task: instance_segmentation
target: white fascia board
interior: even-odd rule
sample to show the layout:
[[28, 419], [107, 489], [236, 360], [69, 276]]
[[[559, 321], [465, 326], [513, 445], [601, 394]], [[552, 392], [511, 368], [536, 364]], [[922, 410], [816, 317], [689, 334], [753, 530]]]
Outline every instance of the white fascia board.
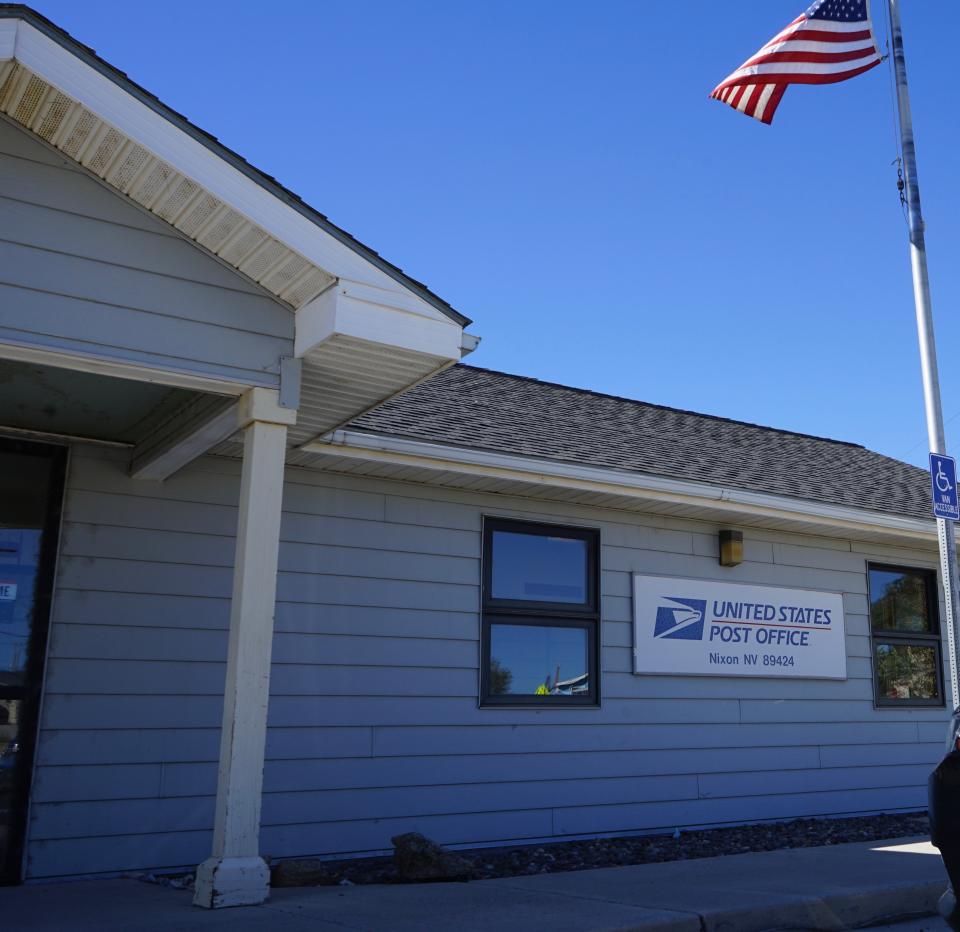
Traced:
[[439, 359], [456, 360], [460, 359], [463, 332], [461, 327], [449, 320], [420, 314], [401, 304], [386, 304], [387, 295], [379, 289], [375, 291], [357, 283], [341, 280], [296, 311], [295, 357], [305, 357], [325, 342], [339, 335], [425, 354]]
[[218, 394], [239, 396], [250, 389], [248, 381], [227, 381], [221, 378], [209, 377], [183, 369], [172, 369], [160, 368], [138, 363], [117, 360], [104, 354], [90, 353], [75, 353], [37, 346], [29, 343], [15, 343], [5, 340], [0, 342], [0, 358], [112, 377]]
[[666, 501], [782, 520], [814, 522], [846, 530], [877, 532], [931, 542], [937, 537], [935, 521], [886, 514], [837, 505], [651, 475], [409, 440], [395, 437], [341, 429], [301, 447], [303, 451], [417, 466], [438, 471], [449, 471], [587, 491]]
[[481, 342], [481, 338], [476, 335], [464, 332], [462, 336], [461, 347], [461, 358], [466, 356], [475, 351], [479, 346]]
[[409, 291], [387, 274], [308, 219], [148, 106], [27, 22], [14, 20], [16, 26], [14, 56], [16, 60], [185, 175], [285, 244], [334, 276], [364, 282], [387, 291], [401, 293], [421, 306], [424, 313], [437, 311], [430, 304]]
[[[338, 284], [341, 290], [348, 294], [351, 298], [371, 304], [387, 307], [393, 310], [399, 310], [444, 323], [451, 323], [450, 319], [435, 308], [427, 305], [417, 297], [409, 293], [389, 291], [356, 281], [352, 281], [342, 276]], [[454, 324], [460, 329], [459, 325]]]

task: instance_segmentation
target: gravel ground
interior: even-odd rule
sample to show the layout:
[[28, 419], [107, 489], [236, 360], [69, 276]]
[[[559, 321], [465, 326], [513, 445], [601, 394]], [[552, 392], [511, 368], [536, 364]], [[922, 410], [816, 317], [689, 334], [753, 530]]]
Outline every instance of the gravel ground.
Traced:
[[[791, 821], [685, 832], [502, 848], [476, 849], [456, 852], [475, 864], [475, 880], [639, 864], [780, 849], [830, 845], [929, 834], [927, 814], [922, 812], [839, 819], [802, 819]], [[391, 857], [325, 862], [320, 885], [387, 883], [398, 882]]]

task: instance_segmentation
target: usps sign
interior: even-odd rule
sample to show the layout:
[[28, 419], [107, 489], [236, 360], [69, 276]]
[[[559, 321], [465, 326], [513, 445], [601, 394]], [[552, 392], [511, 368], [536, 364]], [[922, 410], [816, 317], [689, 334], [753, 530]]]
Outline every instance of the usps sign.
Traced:
[[846, 679], [846, 657], [842, 595], [835, 593], [767, 587], [674, 578], [633, 575], [634, 626], [634, 673], [649, 674], [789, 677]]

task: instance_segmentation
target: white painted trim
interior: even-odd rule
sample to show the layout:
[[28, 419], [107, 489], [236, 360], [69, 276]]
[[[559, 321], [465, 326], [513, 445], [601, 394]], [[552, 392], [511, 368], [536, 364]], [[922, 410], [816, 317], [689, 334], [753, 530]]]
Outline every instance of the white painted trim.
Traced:
[[296, 424], [297, 410], [280, 406], [279, 392], [262, 388], [252, 388], [241, 398], [236, 412], [237, 420], [236, 428], [244, 428], [255, 421], [287, 426]]
[[218, 394], [239, 396], [250, 388], [249, 383], [227, 381], [176, 370], [155, 368], [143, 364], [117, 361], [101, 354], [79, 354], [43, 348], [28, 344], [20, 344], [2, 341], [0, 345], [0, 358], [72, 370]]
[[155, 447], [152, 437], [134, 451], [130, 473], [132, 479], [163, 481], [217, 445], [254, 422], [290, 426], [296, 423], [297, 410], [279, 406], [279, 392], [260, 388], [252, 388], [234, 403], [197, 424], [195, 418], [191, 420], [188, 409], [183, 411], [185, 426], [172, 431], [169, 438], [163, 438]]
[[343, 291], [355, 299], [370, 304], [406, 312], [455, 326], [460, 329], [459, 325], [431, 306], [424, 307], [424, 302], [408, 293], [386, 290], [341, 277], [332, 287], [340, 286]]
[[47, 443], [64, 446], [69, 446], [75, 444], [93, 445], [123, 450], [131, 450], [135, 445], [127, 442], [107, 440], [79, 435], [7, 426], [0, 423], [0, 436], [15, 438], [25, 438]]
[[462, 335], [461, 348], [461, 358], [466, 356], [475, 351], [479, 346], [481, 342], [481, 337], [477, 335], [464, 332]]
[[403, 297], [424, 314], [437, 314], [437, 309], [272, 193], [91, 66], [29, 23], [21, 20], [16, 31], [14, 56], [18, 62], [89, 109], [102, 119], [170, 165], [285, 244], [334, 276], [348, 278]]
[[194, 905], [206, 908], [223, 908], [260, 905], [268, 899], [270, 874], [269, 868], [263, 858], [258, 856], [237, 858], [208, 858], [196, 870]]
[[401, 303], [386, 304], [389, 295], [348, 281], [341, 280], [320, 295], [296, 311], [295, 357], [307, 357], [324, 343], [340, 335], [386, 346], [409, 350], [442, 359], [457, 360], [461, 357], [462, 328], [448, 320], [411, 311]]
[[163, 481], [218, 444], [226, 440], [238, 430], [238, 413], [241, 402], [237, 401], [199, 425], [172, 439], [169, 445], [141, 452], [135, 449], [133, 455], [130, 476], [136, 480]]
[[812, 522], [849, 530], [878, 532], [932, 542], [937, 534], [934, 521], [886, 514], [826, 503], [652, 475], [423, 442], [350, 430], [338, 430], [317, 441], [311, 441], [301, 447], [302, 451], [415, 466], [438, 471], [448, 471], [592, 492], [671, 502], [781, 520]]

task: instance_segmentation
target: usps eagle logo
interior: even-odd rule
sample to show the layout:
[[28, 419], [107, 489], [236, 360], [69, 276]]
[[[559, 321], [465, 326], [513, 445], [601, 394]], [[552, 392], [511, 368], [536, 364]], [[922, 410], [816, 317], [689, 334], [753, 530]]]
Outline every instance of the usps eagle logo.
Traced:
[[703, 640], [706, 612], [706, 600], [701, 600], [670, 597], [666, 599], [671, 604], [658, 607], [656, 617], [654, 638], [692, 640]]

